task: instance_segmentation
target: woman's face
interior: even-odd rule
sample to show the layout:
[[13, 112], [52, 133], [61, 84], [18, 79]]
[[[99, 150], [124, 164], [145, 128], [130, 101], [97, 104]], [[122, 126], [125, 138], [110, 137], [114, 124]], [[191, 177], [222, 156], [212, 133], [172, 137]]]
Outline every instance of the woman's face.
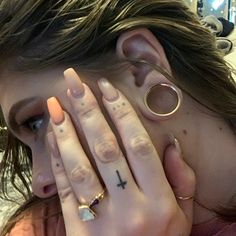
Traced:
[[[183, 92], [183, 101], [177, 112], [164, 120], [152, 116], [144, 104], [144, 98], [147, 91], [154, 85], [164, 82], [170, 84], [171, 82], [158, 72], [141, 65], [137, 65], [117, 70], [104, 76], [118, 89], [126, 96], [136, 111], [140, 119], [150, 136], [161, 160], [163, 160], [165, 148], [173, 141], [173, 136], [179, 140], [185, 161], [192, 167], [195, 172], [197, 180], [195, 199], [202, 205], [206, 206], [208, 210], [196, 203], [194, 220], [196, 224], [214, 216], [214, 212], [208, 209], [215, 209], [220, 205], [228, 205], [230, 200], [235, 200], [235, 189], [231, 186], [235, 186], [236, 172], [236, 161], [234, 153], [236, 153], [235, 136], [226, 123], [214, 114], [210, 113], [207, 109], [200, 105]], [[74, 123], [75, 128], [89, 159], [93, 162], [93, 158], [90, 153], [83, 133], [75, 116], [66, 95], [67, 86], [62, 73], [67, 68], [54, 68], [29, 74], [29, 73], [6, 72], [1, 76], [0, 95], [0, 101], [5, 119], [10, 130], [15, 136], [31, 148], [33, 159], [33, 190], [36, 195], [43, 198], [49, 197], [57, 192], [50, 164], [50, 155], [46, 135], [51, 129], [49, 125], [49, 117], [46, 105], [47, 99], [52, 96], [57, 97], [63, 107], [70, 115]], [[123, 33], [117, 41], [116, 54], [119, 58], [133, 58], [157, 64], [171, 75], [171, 68], [161, 44], [151, 32], [146, 29], [135, 29], [135, 30]], [[92, 90], [104, 112], [101, 100], [101, 95], [96, 82], [101, 76], [97, 74], [93, 75], [77, 70], [80, 77]], [[169, 92], [168, 89], [161, 92], [156, 91], [149, 102], [163, 106], [164, 110], [172, 103], [176, 103], [176, 96], [165, 98]], [[122, 149], [122, 144], [109, 117], [105, 112], [105, 116], [118, 139], [119, 143]]]

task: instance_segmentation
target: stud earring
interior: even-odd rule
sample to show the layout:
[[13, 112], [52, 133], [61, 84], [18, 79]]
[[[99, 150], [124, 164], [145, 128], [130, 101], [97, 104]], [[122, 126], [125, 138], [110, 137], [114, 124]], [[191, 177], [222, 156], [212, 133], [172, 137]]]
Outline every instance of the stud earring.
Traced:
[[164, 119], [167, 118], [177, 112], [182, 102], [182, 92], [176, 86], [166, 83], [159, 83], [150, 88], [146, 93], [144, 97], [144, 103], [148, 111], [156, 117], [160, 119]]

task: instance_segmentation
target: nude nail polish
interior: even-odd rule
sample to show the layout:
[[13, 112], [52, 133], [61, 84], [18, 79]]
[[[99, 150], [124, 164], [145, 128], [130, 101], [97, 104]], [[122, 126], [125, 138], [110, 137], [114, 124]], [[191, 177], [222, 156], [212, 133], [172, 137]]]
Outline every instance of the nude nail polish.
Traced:
[[110, 102], [117, 100], [119, 98], [119, 94], [118, 92], [108, 80], [104, 78], [103, 78], [99, 80], [98, 84], [101, 91], [102, 92], [105, 99]]
[[171, 144], [176, 148], [177, 152], [181, 155], [182, 154], [182, 150], [179, 142], [177, 138], [172, 134], [170, 134], [169, 137]]
[[56, 125], [57, 125], [61, 124], [64, 120], [65, 118], [64, 113], [59, 103], [55, 97], [52, 97], [47, 100], [47, 103], [48, 109], [52, 122]]
[[73, 68], [70, 68], [64, 71], [64, 76], [69, 88], [71, 95], [76, 98], [83, 96], [84, 92], [84, 88], [82, 83], [78, 75]]

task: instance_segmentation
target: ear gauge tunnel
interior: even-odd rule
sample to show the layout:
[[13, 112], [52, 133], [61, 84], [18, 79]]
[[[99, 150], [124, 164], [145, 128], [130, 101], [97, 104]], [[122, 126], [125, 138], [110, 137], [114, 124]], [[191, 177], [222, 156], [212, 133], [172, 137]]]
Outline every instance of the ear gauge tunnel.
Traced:
[[144, 102], [145, 106], [149, 113], [150, 113], [158, 119], [165, 119], [171, 116], [177, 112], [181, 104], [183, 99], [181, 90], [179, 90], [176, 86], [166, 83], [160, 83], [151, 87], [146, 93], [144, 97]]

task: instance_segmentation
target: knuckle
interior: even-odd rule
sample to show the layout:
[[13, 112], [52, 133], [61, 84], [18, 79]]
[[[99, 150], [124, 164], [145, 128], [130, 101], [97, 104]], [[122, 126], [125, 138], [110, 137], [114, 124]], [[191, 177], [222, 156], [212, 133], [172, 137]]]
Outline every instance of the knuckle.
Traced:
[[85, 106], [86, 105], [80, 106], [75, 108], [75, 113], [82, 119], [88, 119], [92, 117], [96, 114], [98, 110], [97, 107], [97, 103], [95, 102], [91, 102], [90, 104]]
[[84, 182], [89, 179], [91, 171], [90, 171], [88, 167], [82, 166], [76, 166], [71, 172], [71, 173], [70, 177], [72, 181], [77, 183], [79, 184]]
[[129, 221], [128, 219], [126, 226], [125, 224], [125, 229], [126, 235], [133, 235], [137, 236], [141, 235], [145, 235], [148, 229], [149, 224], [148, 224], [147, 220], [148, 221], [146, 217], [143, 216], [145, 215], [136, 212], [136, 214], [131, 214], [134, 216], [129, 217]]
[[97, 140], [95, 143], [95, 147], [94, 147], [96, 155], [97, 155], [99, 159], [103, 162], [108, 162], [112, 161], [117, 160], [120, 154], [120, 151], [116, 141], [112, 139], [108, 140], [104, 139], [100, 140]]
[[73, 198], [73, 192], [71, 187], [69, 186], [63, 188], [59, 190], [58, 189], [58, 194], [60, 199], [62, 203], [66, 201], [67, 199], [69, 200], [72, 196]]
[[170, 203], [171, 202], [162, 205], [164, 206], [161, 208], [159, 208], [159, 214], [161, 214], [161, 219], [163, 226], [166, 225], [168, 227], [171, 223], [176, 217], [177, 211], [178, 213], [178, 208], [176, 204], [174, 203]]
[[195, 173], [191, 170], [190, 169], [188, 180], [189, 185], [193, 187], [194, 188], [196, 184], [196, 178]]
[[118, 109], [115, 113], [116, 118], [119, 120], [125, 120], [129, 119], [128, 120], [133, 118], [134, 112], [132, 109], [126, 108], [128, 109]]
[[195, 190], [196, 182], [196, 177], [193, 171], [189, 169], [189, 172], [186, 178], [186, 182], [184, 186], [183, 187], [185, 191], [186, 189], [186, 192], [190, 192], [189, 196], [190, 195], [193, 194]]
[[129, 147], [134, 154], [141, 155], [148, 155], [154, 152], [154, 147], [149, 137], [146, 136], [148, 135], [141, 134], [136, 136], [135, 136], [131, 138], [129, 143]]

